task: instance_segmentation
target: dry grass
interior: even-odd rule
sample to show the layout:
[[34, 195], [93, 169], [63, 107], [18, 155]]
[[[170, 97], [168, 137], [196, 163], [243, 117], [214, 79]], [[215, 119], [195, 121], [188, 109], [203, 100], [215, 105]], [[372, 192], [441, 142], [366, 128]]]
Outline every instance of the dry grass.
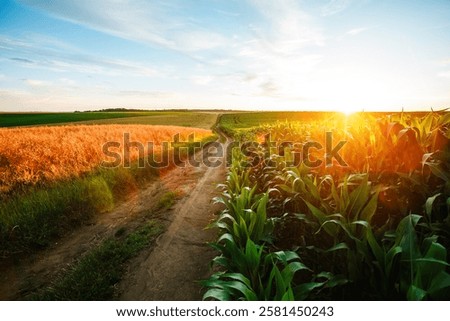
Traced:
[[[195, 134], [195, 140], [200, 140], [211, 135], [211, 131], [203, 129], [171, 126], [125, 125], [82, 125], [80, 126], [68, 126], [0, 129], [0, 193], [10, 191], [20, 186], [49, 182], [72, 177], [77, 177], [98, 167], [101, 162], [107, 159], [102, 151], [102, 146], [107, 142], [119, 142], [121, 147], [114, 150], [123, 155], [124, 133], [130, 133], [130, 141], [137, 141], [146, 146], [148, 142], [153, 142], [155, 151], [160, 150], [162, 141], [171, 142], [174, 135], [180, 134], [180, 139], [186, 140], [190, 134]], [[131, 160], [136, 159], [138, 155], [137, 149], [131, 148], [130, 153]]]

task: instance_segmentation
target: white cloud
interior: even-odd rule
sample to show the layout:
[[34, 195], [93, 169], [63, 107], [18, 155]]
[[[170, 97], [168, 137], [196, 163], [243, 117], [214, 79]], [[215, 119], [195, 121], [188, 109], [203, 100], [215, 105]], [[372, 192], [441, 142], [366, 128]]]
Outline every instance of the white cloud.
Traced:
[[444, 59], [439, 62], [439, 64], [443, 66], [447, 66], [450, 65], [450, 58], [446, 59]]
[[24, 82], [28, 85], [34, 88], [41, 87], [45, 87], [50, 85], [51, 83], [46, 81], [33, 79], [24, 79]]
[[71, 87], [77, 86], [77, 82], [75, 80], [67, 78], [59, 78], [58, 81], [61, 84], [68, 86], [73, 86]]
[[445, 78], [446, 78], [450, 79], [450, 70], [445, 70], [447, 71], [443, 71], [438, 73], [438, 77]]
[[175, 93], [171, 92], [161, 91], [153, 91], [133, 90], [123, 90], [118, 93], [116, 92], [111, 92], [111, 95], [116, 95], [129, 97], [133, 98], [135, 97], [156, 98], [170, 98], [175, 96]]
[[223, 15], [232, 17], [236, 17], [240, 16], [240, 13], [238, 12], [234, 12], [218, 9], [213, 10], [218, 13]]
[[322, 16], [329, 16], [337, 14], [345, 10], [352, 2], [352, 0], [330, 0], [326, 5], [322, 6], [321, 11]]
[[368, 30], [368, 28], [364, 27], [360, 27], [362, 28], [355, 28], [348, 31], [345, 33], [348, 35], [354, 36], [364, 32]]
[[320, 30], [314, 26], [312, 17], [305, 12], [301, 10], [297, 2], [293, 0], [281, 0], [277, 1], [265, 0], [249, 0], [252, 5], [264, 16], [271, 25], [271, 30], [255, 28], [255, 32], [258, 36], [267, 40], [267, 44], [272, 43], [272, 50], [276, 50], [280, 52], [294, 51], [303, 46], [310, 45], [322, 45], [325, 40]]
[[201, 85], [202, 86], [210, 84], [214, 79], [214, 77], [207, 75], [203, 75], [201, 76], [195, 76], [191, 77], [192, 82], [197, 85]]
[[235, 60], [239, 61], [239, 65], [243, 66], [241, 79], [238, 83], [246, 83], [239, 88], [234, 89], [234, 93], [239, 95], [264, 96], [279, 99], [294, 99], [304, 95], [307, 90], [308, 77], [320, 61], [321, 56], [312, 52], [324, 46], [325, 40], [321, 30], [315, 24], [313, 18], [301, 9], [296, 1], [290, 0], [273, 1], [263, 0], [250, 0], [250, 2], [264, 18], [262, 22], [251, 26], [253, 37], [244, 41], [237, 41], [235, 45]]
[[184, 32], [174, 36], [174, 40], [176, 44], [177, 48], [181, 48], [185, 51], [190, 52], [206, 50], [222, 47], [227, 43], [227, 39], [219, 34], [210, 32], [197, 30], [197, 31], [188, 32]]

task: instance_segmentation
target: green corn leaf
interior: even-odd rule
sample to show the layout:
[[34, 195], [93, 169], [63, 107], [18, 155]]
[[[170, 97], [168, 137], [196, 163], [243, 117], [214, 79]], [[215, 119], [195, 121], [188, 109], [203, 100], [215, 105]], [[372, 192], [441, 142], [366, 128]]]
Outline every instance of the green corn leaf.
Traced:
[[315, 290], [322, 288], [324, 286], [325, 282], [308, 282], [310, 283], [305, 283], [301, 284], [294, 288], [294, 295], [296, 300], [303, 300], [307, 299], [310, 294]]
[[303, 195], [306, 191], [306, 186], [303, 180], [299, 177], [298, 177], [294, 179], [291, 185], [293, 191], [302, 193]]
[[433, 205], [435, 201], [441, 194], [442, 193], [438, 193], [433, 196], [428, 198], [426, 201], [425, 206], [426, 214], [428, 218], [428, 219], [431, 223], [432, 215]]
[[281, 301], [294, 301], [295, 299], [295, 298], [292, 288], [289, 286], [288, 290], [285, 292], [281, 299]]
[[400, 269], [398, 266], [401, 256], [402, 252], [402, 248], [399, 246], [394, 246], [387, 252], [385, 260], [385, 272], [387, 277], [393, 277], [392, 274], [394, 270]]
[[268, 195], [266, 193], [261, 199], [259, 202], [256, 213], [255, 214], [254, 221], [255, 221], [254, 225], [256, 232], [255, 231], [256, 237], [256, 239], [259, 241], [264, 235], [265, 226], [267, 222], [266, 206], [267, 206], [268, 199]]
[[262, 246], [258, 248], [258, 247], [251, 239], [247, 239], [245, 254], [246, 260], [248, 261], [248, 265], [252, 271], [257, 269], [258, 268], [260, 264], [261, 256], [263, 250]]
[[371, 250], [375, 257], [377, 261], [382, 266], [386, 265], [385, 264], [385, 253], [383, 249], [381, 247], [376, 240], [374, 236], [371, 228], [367, 228], [366, 231], [366, 238]]
[[339, 243], [324, 251], [329, 253], [341, 250], [348, 250], [350, 249], [346, 243], [344, 242], [340, 242], [342, 243]]
[[214, 288], [210, 288], [203, 296], [203, 300], [212, 299], [220, 301], [230, 301], [231, 298], [230, 295], [229, 291], [228, 291], [224, 289]]
[[378, 204], [378, 200], [379, 190], [378, 188], [377, 190], [370, 200], [364, 208], [361, 213], [359, 217], [359, 219], [369, 222], [371, 222], [372, 218], [376, 212]]
[[428, 292], [431, 298], [436, 299], [445, 300], [449, 300], [450, 298], [450, 274], [444, 271], [440, 271], [439, 273], [435, 275], [428, 289]]
[[315, 200], [319, 200], [321, 199], [320, 194], [317, 188], [317, 185], [309, 178], [304, 176], [303, 181], [305, 183], [308, 190], [308, 192]]
[[367, 201], [369, 194], [370, 190], [370, 186], [368, 184], [368, 176], [366, 176], [360, 184], [354, 191], [350, 193], [349, 197], [349, 201], [345, 212], [351, 217], [355, 219], [358, 219], [360, 211], [361, 211]]
[[[421, 256], [420, 250], [417, 237], [415, 230], [415, 226], [416, 226], [421, 217], [418, 215], [411, 214], [401, 220], [397, 228], [396, 244], [402, 248], [402, 260], [408, 260], [412, 265], [415, 259]], [[412, 267], [409, 268], [412, 269]]]
[[292, 251], [276, 251], [278, 252], [273, 252], [268, 255], [267, 256], [267, 260], [273, 260], [281, 262], [284, 264], [286, 264], [291, 261], [300, 259], [297, 253], [296, 253]]
[[226, 242], [231, 243], [235, 243], [234, 239], [232, 234], [228, 233], [225, 233], [221, 235], [217, 241], [217, 243], [219, 243], [223, 241]]
[[337, 231], [335, 230], [337, 229], [332, 226], [324, 226], [327, 221], [328, 219], [325, 213], [324, 213], [316, 207], [310, 203], [308, 201], [304, 200], [307, 206], [313, 215], [318, 221], [321, 226], [321, 230], [323, 225], [325, 230], [330, 236], [335, 237]]
[[276, 291], [275, 300], [280, 300], [285, 292], [289, 285], [289, 283], [283, 277], [280, 271], [276, 265], [274, 265], [272, 271], [273, 274], [274, 272], [274, 278]]
[[311, 270], [302, 263], [298, 262], [289, 262], [291, 263], [287, 264], [285, 268], [281, 271], [281, 275], [285, 282], [289, 284], [291, 283], [295, 273], [302, 270], [306, 270], [310, 271]]
[[[418, 263], [429, 263], [432, 265], [437, 266], [450, 267], [450, 264], [445, 261], [433, 258], [428, 258], [424, 257], [426, 258], [417, 258], [413, 261], [415, 262]], [[412, 260], [403, 260], [406, 262], [410, 262]], [[439, 267], [437, 272], [441, 270]], [[430, 270], [432, 269], [430, 268], [432, 267], [428, 266]]]
[[240, 294], [248, 301], [253, 301], [257, 300], [257, 297], [255, 293], [250, 289], [244, 283], [240, 281], [226, 281], [226, 288], [235, 290]]
[[285, 192], [289, 194], [295, 194], [295, 192], [293, 188], [285, 184], [279, 184], [275, 185], [275, 187], [276, 188]]
[[331, 187], [331, 194], [335, 203], [338, 205], [338, 211], [340, 212], [344, 212], [345, 210], [346, 209], [340, 206], [342, 205], [340, 199], [340, 198], [337, 192], [334, 182], [332, 182]]
[[333, 275], [332, 273], [328, 272], [322, 272], [317, 275], [317, 280], [321, 277], [325, 277], [327, 279], [324, 283], [324, 288], [333, 288], [339, 286], [344, 285], [348, 283], [348, 279], [342, 275]]
[[225, 273], [221, 275], [223, 278], [227, 278], [242, 282], [244, 284], [249, 288], [251, 288], [250, 280], [240, 273]]
[[425, 299], [427, 295], [427, 292], [424, 290], [413, 285], [411, 285], [408, 290], [407, 293], [407, 299], [413, 301], [420, 301]]
[[446, 171], [442, 170], [439, 164], [437, 163], [433, 163], [427, 162], [424, 164], [427, 164], [434, 175], [440, 178], [446, 182], [450, 181], [449, 180], [449, 177]]
[[231, 265], [229, 263], [229, 259], [228, 259], [223, 256], [217, 256], [212, 260], [213, 264], [217, 266], [221, 266], [227, 269], [230, 269], [231, 267]]

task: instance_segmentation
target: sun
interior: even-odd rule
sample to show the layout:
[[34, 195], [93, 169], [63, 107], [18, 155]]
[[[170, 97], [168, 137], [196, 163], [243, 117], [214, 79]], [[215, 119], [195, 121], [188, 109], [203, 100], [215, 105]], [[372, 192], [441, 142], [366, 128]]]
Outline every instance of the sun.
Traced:
[[358, 108], [357, 106], [348, 105], [344, 105], [344, 106], [336, 108], [336, 112], [339, 112], [343, 114], [348, 117], [349, 116], [355, 113], [359, 112], [363, 110], [362, 108]]

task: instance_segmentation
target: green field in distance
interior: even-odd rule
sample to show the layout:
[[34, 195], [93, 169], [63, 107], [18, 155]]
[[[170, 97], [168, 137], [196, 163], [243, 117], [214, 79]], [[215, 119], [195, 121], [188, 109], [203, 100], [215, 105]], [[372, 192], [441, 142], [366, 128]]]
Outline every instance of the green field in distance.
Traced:
[[168, 125], [188, 127], [195, 127], [209, 129], [215, 124], [219, 112], [176, 111], [141, 111], [137, 112], [86, 112], [64, 113], [0, 113], [0, 127], [32, 126], [39, 125], [46, 125], [81, 124], [135, 124], [158, 125]]
[[[256, 127], [265, 124], [290, 121], [306, 122], [317, 121], [327, 119], [334, 119], [334, 117], [345, 117], [344, 113], [336, 112], [323, 112], [301, 111], [272, 111], [268, 112], [250, 112], [226, 113], [221, 115], [219, 124], [223, 128], [235, 129]], [[365, 112], [376, 117], [386, 115], [401, 114], [398, 112]], [[406, 112], [403, 114], [407, 114], [419, 116], [424, 116], [429, 112]]]

